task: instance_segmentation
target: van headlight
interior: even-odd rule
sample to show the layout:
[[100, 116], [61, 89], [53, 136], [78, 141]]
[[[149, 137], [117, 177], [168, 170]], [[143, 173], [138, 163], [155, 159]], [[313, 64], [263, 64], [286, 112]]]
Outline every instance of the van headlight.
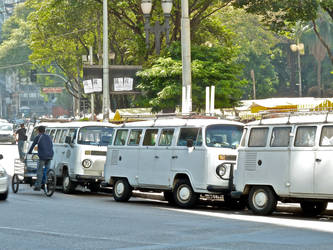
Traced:
[[0, 179], [2, 177], [6, 177], [7, 174], [5, 169], [4, 168], [0, 168]]
[[89, 159], [86, 159], [82, 161], [82, 165], [84, 168], [88, 168], [91, 167], [92, 163], [93, 162]]
[[224, 165], [220, 165], [216, 168], [216, 172], [218, 176], [222, 178], [226, 173], [226, 167]]

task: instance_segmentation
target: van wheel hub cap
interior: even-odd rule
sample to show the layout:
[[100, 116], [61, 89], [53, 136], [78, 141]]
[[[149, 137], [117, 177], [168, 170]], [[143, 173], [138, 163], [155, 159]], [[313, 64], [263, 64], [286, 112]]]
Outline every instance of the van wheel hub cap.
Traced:
[[264, 207], [267, 202], [267, 197], [265, 193], [263, 192], [259, 192], [255, 195], [254, 200], [254, 202], [256, 206], [260, 207]]
[[179, 191], [179, 195], [180, 199], [184, 201], [189, 199], [190, 197], [190, 190], [186, 187], [181, 187]]
[[124, 191], [124, 184], [122, 183], [118, 183], [120, 184], [117, 184], [116, 190], [117, 194], [122, 194]]

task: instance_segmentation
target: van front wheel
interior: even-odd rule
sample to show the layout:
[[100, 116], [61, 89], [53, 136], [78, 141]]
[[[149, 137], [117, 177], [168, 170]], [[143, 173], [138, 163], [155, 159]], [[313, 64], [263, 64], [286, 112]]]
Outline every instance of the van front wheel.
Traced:
[[263, 215], [268, 215], [270, 214], [276, 209], [277, 201], [275, 194], [271, 188], [270, 187], [262, 186], [255, 186], [254, 188], [253, 186], [249, 194], [249, 206], [251, 210], [252, 210], [254, 214]]
[[184, 208], [189, 208], [193, 207], [196, 203], [199, 197], [193, 190], [189, 181], [184, 179], [181, 179], [177, 181], [174, 188], [173, 195], [175, 201], [178, 206]]
[[76, 187], [75, 183], [72, 181], [71, 180], [69, 176], [67, 171], [65, 171], [63, 175], [63, 179], [62, 186], [63, 193], [68, 194], [69, 194], [73, 193]]
[[119, 201], [124, 202], [129, 200], [132, 194], [132, 188], [128, 182], [127, 179], [118, 179], [115, 183], [113, 187], [113, 196], [116, 201]]

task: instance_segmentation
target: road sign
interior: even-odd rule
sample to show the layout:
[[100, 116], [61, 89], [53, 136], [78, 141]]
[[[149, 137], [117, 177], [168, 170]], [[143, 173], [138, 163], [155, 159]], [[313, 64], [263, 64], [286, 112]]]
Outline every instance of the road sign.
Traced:
[[43, 89], [42, 87], [42, 92], [46, 94], [51, 93], [62, 93], [63, 89], [63, 87], [44, 87]]

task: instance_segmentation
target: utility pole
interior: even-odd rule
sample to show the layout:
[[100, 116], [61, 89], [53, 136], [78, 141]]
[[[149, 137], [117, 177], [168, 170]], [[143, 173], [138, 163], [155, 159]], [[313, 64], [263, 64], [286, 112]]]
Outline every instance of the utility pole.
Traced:
[[108, 2], [107, 0], [103, 0], [103, 120], [107, 120], [109, 121], [110, 98], [109, 83], [109, 72], [108, 51]]
[[256, 87], [255, 76], [254, 71], [255, 70], [251, 69], [251, 76], [253, 84], [253, 98], [255, 101], [256, 97]]
[[188, 0], [181, 0], [182, 17], [181, 20], [181, 35], [182, 57], [182, 92], [183, 90], [182, 97], [182, 113], [184, 114], [192, 112], [192, 101], [191, 78], [191, 54], [190, 31], [190, 26], [189, 11]]
[[[94, 115], [95, 111], [94, 104], [94, 93], [91, 93], [91, 120], [94, 120], [95, 119]], [[89, 48], [89, 61], [90, 65], [93, 65], [93, 49], [91, 45]]]

